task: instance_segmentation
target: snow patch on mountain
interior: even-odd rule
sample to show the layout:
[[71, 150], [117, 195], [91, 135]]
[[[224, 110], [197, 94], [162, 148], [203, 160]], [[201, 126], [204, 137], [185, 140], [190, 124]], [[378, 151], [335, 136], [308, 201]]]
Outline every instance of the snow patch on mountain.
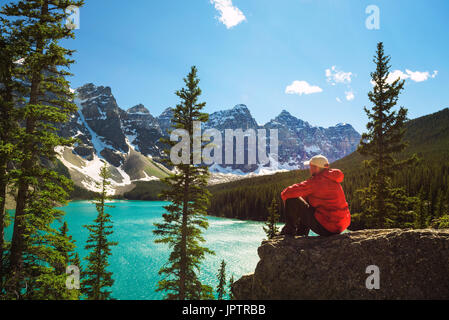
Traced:
[[80, 124], [82, 124], [88, 131], [91, 137], [91, 142], [96, 152], [97, 157], [104, 159], [101, 155], [101, 152], [107, 147], [108, 147], [95, 132], [91, 128], [86, 121], [86, 120], [82, 112], [82, 102], [78, 99], [80, 98], [75, 98], [74, 102], [78, 107], [78, 111]]

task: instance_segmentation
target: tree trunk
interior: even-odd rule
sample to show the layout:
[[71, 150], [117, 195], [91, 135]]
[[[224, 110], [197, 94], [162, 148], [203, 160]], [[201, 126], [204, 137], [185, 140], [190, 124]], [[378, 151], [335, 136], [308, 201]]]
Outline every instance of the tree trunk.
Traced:
[[182, 231], [180, 259], [180, 277], [179, 282], [180, 280], [179, 291], [179, 300], [186, 300], [186, 284], [187, 278], [186, 280], [187, 270], [187, 234], [188, 202], [189, 178], [190, 180], [189, 173], [189, 168], [187, 164], [187, 169], [185, 178], [184, 193], [183, 209], [182, 224]]
[[[24, 232], [25, 228], [23, 219], [25, 214], [26, 202], [30, 186], [30, 184], [23, 178], [24, 174], [26, 176], [36, 163], [36, 151], [34, 150], [22, 163], [20, 167], [23, 176], [19, 179], [17, 200], [14, 224], [13, 236], [11, 246], [10, 271], [15, 277], [14, 281], [17, 291], [17, 286], [22, 267], [22, 256], [24, 249]], [[29, 105], [35, 105], [39, 103], [39, 92], [41, 81], [41, 70], [33, 70], [31, 82]], [[34, 132], [36, 123], [32, 117], [26, 118], [26, 134], [30, 135]], [[45, 0], [42, 5], [40, 16], [40, 22], [44, 24], [44, 18], [42, 18], [48, 14], [48, 0]], [[43, 37], [36, 39], [36, 54], [43, 54], [44, 44]], [[27, 153], [35, 147], [28, 141], [26, 142], [24, 152]]]
[[0, 290], [2, 287], [3, 269], [3, 264], [4, 238], [5, 221], [6, 213], [5, 206], [6, 208], [6, 198], [7, 184], [6, 159], [1, 159], [0, 168]]

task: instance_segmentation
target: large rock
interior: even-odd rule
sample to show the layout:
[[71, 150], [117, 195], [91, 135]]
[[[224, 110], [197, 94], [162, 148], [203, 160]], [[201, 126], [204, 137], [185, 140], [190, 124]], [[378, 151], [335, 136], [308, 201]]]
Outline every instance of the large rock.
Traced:
[[[271, 240], [263, 241], [258, 250], [260, 260], [253, 274], [244, 276], [233, 284], [233, 292], [237, 299], [449, 299], [449, 229], [441, 230], [426, 229], [418, 230], [385, 229], [383, 230], [364, 230], [327, 237], [291, 238], [277, 237]], [[376, 265], [379, 269], [379, 289], [367, 289], [366, 282], [372, 283], [373, 272], [366, 272], [369, 265]]]

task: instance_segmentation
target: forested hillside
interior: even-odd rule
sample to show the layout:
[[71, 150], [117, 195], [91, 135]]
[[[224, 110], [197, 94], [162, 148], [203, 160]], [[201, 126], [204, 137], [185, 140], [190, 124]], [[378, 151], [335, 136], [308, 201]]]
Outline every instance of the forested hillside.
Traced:
[[[419, 210], [422, 226], [428, 225], [433, 218], [441, 216], [448, 211], [449, 194], [448, 182], [449, 172], [449, 109], [446, 108], [438, 112], [408, 121], [406, 127], [405, 139], [409, 145], [397, 158], [403, 158], [416, 152], [421, 160], [415, 167], [401, 169], [394, 179], [394, 184], [404, 186], [409, 196], [419, 196], [423, 201]], [[228, 183], [211, 186], [212, 197], [209, 214], [232, 218], [262, 220], [267, 218], [269, 205], [274, 196], [280, 202], [279, 194], [285, 187], [303, 180], [310, 176], [307, 170], [296, 170], [267, 176], [256, 177]], [[359, 212], [360, 206], [355, 195], [356, 190], [367, 185], [369, 181], [369, 174], [362, 164], [363, 158], [355, 152], [331, 164], [331, 167], [341, 169], [345, 175], [345, 180], [342, 184], [352, 213]], [[354, 218], [350, 229], [357, 229], [363, 227], [363, 222]], [[284, 221], [284, 217], [281, 212], [280, 220]]]

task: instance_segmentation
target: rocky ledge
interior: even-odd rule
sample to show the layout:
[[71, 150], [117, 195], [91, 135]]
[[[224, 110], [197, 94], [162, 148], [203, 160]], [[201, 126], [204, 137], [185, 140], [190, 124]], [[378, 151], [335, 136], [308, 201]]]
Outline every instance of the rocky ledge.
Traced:
[[298, 237], [292, 238], [280, 236], [270, 240], [263, 241], [258, 249], [259, 261], [254, 273], [245, 275], [235, 282], [232, 289], [236, 299], [248, 299], [252, 300], [271, 299], [449, 299], [449, 229], [440, 230], [426, 229], [417, 230], [405, 229], [377, 229], [351, 232], [329, 237]]

